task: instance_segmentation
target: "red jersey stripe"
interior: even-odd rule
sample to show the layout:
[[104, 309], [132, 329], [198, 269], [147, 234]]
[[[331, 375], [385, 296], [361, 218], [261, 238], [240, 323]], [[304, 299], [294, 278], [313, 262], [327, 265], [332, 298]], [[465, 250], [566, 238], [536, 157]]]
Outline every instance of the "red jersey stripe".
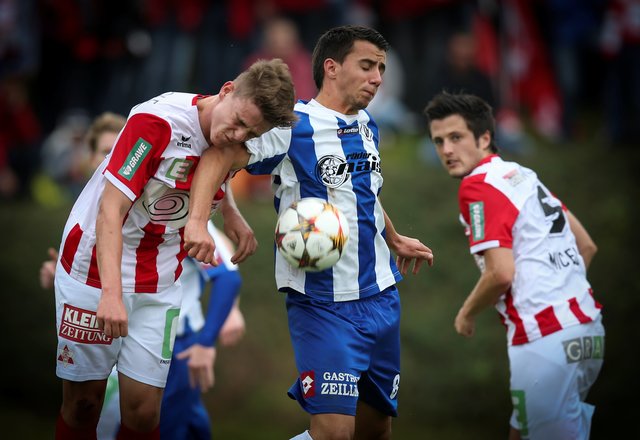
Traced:
[[99, 273], [98, 265], [97, 263], [96, 246], [94, 245], [92, 252], [86, 283], [88, 285], [101, 289], [101, 283]]
[[510, 320], [515, 326], [515, 331], [512, 340], [512, 345], [516, 345], [523, 344], [529, 342], [523, 322], [516, 309], [513, 304], [513, 296], [511, 290], [509, 290], [506, 295], [505, 302], [506, 308], [506, 312]]
[[569, 308], [579, 321], [581, 324], [587, 323], [592, 321], [592, 319], [586, 315], [584, 313], [580, 307], [576, 298], [574, 297], [568, 300], [569, 304]]
[[165, 226], [160, 224], [148, 223], [142, 230], [146, 233], [142, 238], [136, 251], [135, 286], [134, 291], [137, 293], [146, 293], [157, 292], [157, 288], [159, 276], [157, 269], [157, 259], [159, 252], [158, 247], [164, 240], [162, 236], [165, 230]]
[[183, 270], [183, 268], [182, 263], [187, 254], [187, 252], [184, 248], [184, 228], [181, 228], [179, 232], [180, 238], [180, 249], [177, 255], [178, 263], [175, 273], [175, 280], [177, 280], [180, 276]]
[[537, 322], [542, 336], [548, 335], [562, 329], [562, 326], [559, 322], [556, 316], [554, 311], [553, 306], [549, 306], [538, 313], [534, 315]]
[[597, 309], [601, 309], [603, 307], [601, 303], [600, 303], [596, 300], [594, 295], [592, 287], [591, 289], [590, 287], [588, 291], [591, 297], [592, 297], [594, 301], [594, 305]]
[[65, 270], [70, 273], [79, 244], [81, 239], [83, 235], [83, 232], [78, 223], [71, 229], [64, 243], [62, 254], [60, 261]]

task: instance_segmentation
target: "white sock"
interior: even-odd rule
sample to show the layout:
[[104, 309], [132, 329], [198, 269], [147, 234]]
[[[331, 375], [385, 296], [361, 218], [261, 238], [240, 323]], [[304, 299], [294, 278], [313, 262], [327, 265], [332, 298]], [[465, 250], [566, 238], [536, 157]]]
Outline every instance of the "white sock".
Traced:
[[310, 435], [308, 430], [305, 431], [305, 432], [298, 435], [290, 439], [291, 440], [313, 440], [311, 436]]

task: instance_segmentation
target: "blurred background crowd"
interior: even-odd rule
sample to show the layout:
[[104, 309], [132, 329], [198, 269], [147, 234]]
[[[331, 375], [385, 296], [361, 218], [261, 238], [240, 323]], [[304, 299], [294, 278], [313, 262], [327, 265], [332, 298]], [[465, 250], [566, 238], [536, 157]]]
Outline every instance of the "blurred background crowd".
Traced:
[[220, 86], [257, 58], [281, 57], [290, 65], [299, 99], [311, 99], [315, 93], [310, 67], [311, 51], [318, 37], [330, 27], [347, 23], [367, 24], [378, 29], [391, 44], [385, 81], [370, 110], [387, 135], [424, 132], [419, 114], [431, 95], [443, 89], [476, 93], [493, 104], [499, 123], [497, 136], [502, 148], [519, 154], [529, 148], [523, 126], [559, 145], [583, 135], [580, 116], [586, 112], [597, 113], [604, 149], [629, 145], [640, 136], [640, 0], [150, 0], [0, 0], [0, 196], [4, 201], [29, 196], [46, 205], [74, 199], [86, 180], [84, 135], [92, 118], [106, 110], [126, 115], [132, 106], [168, 90], [215, 94]]

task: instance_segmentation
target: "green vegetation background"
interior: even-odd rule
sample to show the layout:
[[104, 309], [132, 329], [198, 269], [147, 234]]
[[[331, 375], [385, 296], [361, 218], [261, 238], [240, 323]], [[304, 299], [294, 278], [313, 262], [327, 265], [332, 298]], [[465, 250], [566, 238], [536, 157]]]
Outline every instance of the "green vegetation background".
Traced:
[[[399, 285], [403, 303], [402, 340], [403, 346], [402, 375], [399, 399], [400, 416], [394, 423], [395, 439], [506, 439], [510, 409], [505, 334], [494, 311], [486, 311], [479, 320], [476, 337], [467, 340], [455, 334], [452, 323], [457, 310], [478, 276], [457, 218], [456, 195], [458, 182], [448, 177], [438, 164], [419, 159], [417, 138], [404, 137], [386, 145], [382, 152], [385, 186], [382, 195], [384, 205], [399, 232], [419, 238], [435, 251], [435, 267], [423, 269], [419, 276], [408, 276]], [[632, 148], [610, 148], [599, 143], [596, 128], [581, 141], [554, 146], [537, 138], [532, 152], [525, 156], [504, 155], [536, 170], [543, 180], [584, 223], [600, 247], [589, 274], [598, 299], [604, 304], [604, 321], [607, 329], [605, 366], [588, 399], [597, 406], [591, 439], [612, 438], [610, 432], [635, 423], [640, 382], [637, 377], [640, 278], [637, 273], [639, 186], [635, 177], [640, 151]], [[57, 246], [70, 205], [49, 209], [26, 201], [0, 204], [0, 228], [7, 234], [0, 258], [4, 313], [0, 322], [3, 338], [0, 391], [0, 421], [5, 439], [53, 439], [53, 427], [61, 399], [60, 384], [55, 375], [55, 327], [53, 293], [38, 288], [38, 270], [49, 246]], [[255, 230], [261, 248], [241, 269], [243, 275], [242, 306], [249, 329], [239, 347], [219, 349], [215, 388], [205, 396], [213, 419], [214, 436], [218, 439], [287, 439], [305, 429], [308, 417], [285, 393], [296, 374], [288, 336], [283, 295], [276, 293], [272, 272], [272, 234], [275, 218], [270, 200], [238, 203]]]

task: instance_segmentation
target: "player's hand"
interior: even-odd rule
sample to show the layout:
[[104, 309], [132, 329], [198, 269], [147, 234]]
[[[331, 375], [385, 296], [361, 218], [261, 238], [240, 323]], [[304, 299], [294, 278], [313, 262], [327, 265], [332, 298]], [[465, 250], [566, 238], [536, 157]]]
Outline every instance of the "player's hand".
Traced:
[[429, 266], [433, 266], [434, 257], [432, 250], [417, 239], [397, 234], [396, 235], [390, 246], [397, 256], [396, 263], [402, 275], [406, 275], [413, 261], [413, 267], [412, 272], [414, 275], [418, 273], [422, 264], [426, 261]]
[[461, 335], [467, 337], [472, 337], [475, 332], [475, 318], [468, 315], [461, 309], [458, 313], [456, 317], [454, 322], [454, 326], [457, 332]]
[[58, 257], [58, 251], [53, 248], [49, 248], [48, 251], [49, 257], [50, 259], [43, 262], [40, 269], [40, 284], [43, 289], [50, 289], [53, 285]]
[[232, 346], [238, 343], [244, 335], [246, 329], [245, 320], [242, 313], [238, 307], [234, 306], [227, 317], [219, 333], [219, 341], [222, 346]]
[[185, 226], [184, 235], [184, 248], [187, 252], [189, 256], [201, 262], [215, 266], [217, 266], [217, 262], [214, 256], [215, 244], [207, 229], [207, 222], [203, 223], [195, 221], [189, 220]]
[[121, 295], [106, 295], [103, 293], [99, 302], [96, 314], [99, 329], [103, 331], [105, 335], [115, 338], [128, 336], [128, 319], [126, 310]]
[[231, 262], [235, 264], [241, 263], [256, 252], [258, 245], [254, 232], [243, 216], [236, 212], [230, 213], [225, 211], [224, 222], [224, 232], [232, 241], [236, 246], [236, 251], [231, 258]]
[[213, 386], [215, 381], [214, 370], [214, 366], [216, 355], [216, 351], [215, 347], [207, 347], [196, 343], [190, 347], [176, 355], [178, 360], [188, 359], [187, 363], [189, 371], [189, 380], [192, 388], [198, 387], [202, 392], [206, 392]]

